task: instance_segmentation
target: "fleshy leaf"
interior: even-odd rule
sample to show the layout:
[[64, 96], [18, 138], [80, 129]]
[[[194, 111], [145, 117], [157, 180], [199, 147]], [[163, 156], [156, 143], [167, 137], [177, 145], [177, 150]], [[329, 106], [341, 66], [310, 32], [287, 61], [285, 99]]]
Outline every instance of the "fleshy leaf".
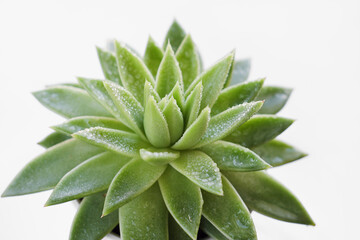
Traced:
[[202, 217], [201, 222], [200, 228], [211, 237], [217, 240], [228, 240], [228, 238], [223, 235], [213, 224], [206, 219], [207, 218]]
[[261, 89], [261, 90], [257, 98], [257, 99], [261, 100], [265, 100], [264, 106], [260, 109], [259, 113], [262, 114], [275, 114], [279, 112], [284, 106], [289, 98], [292, 91], [292, 89], [285, 88], [279, 87], [266, 86]]
[[151, 95], [155, 100], [157, 102], [161, 101], [161, 100], [158, 94], [150, 83], [146, 81], [144, 88], [144, 95], [145, 105], [146, 107], [147, 100], [148, 100]]
[[239, 145], [224, 141], [216, 141], [216, 142], [203, 146], [200, 150], [207, 154], [217, 165], [221, 170], [238, 171], [256, 171], [266, 169], [272, 167], [262, 160], [259, 156], [250, 150], [246, 148]]
[[259, 171], [257, 172], [242, 173], [238, 172], [226, 172], [226, 175], [249, 207], [253, 210], [270, 217], [280, 220], [310, 225], [314, 225], [314, 223], [300, 202], [290, 191], [277, 181], [264, 172]]
[[168, 224], [169, 226], [169, 239], [174, 240], [192, 240], [186, 233], [173, 218], [170, 214], [168, 218], [169, 220]]
[[158, 184], [154, 184], [153, 186], [132, 201], [120, 208], [119, 212], [120, 222], [121, 238], [125, 240], [135, 239], [152, 240], [168, 240], [168, 213], [160, 192]]
[[174, 149], [179, 150], [183, 150], [188, 149], [192, 147], [197, 144], [206, 131], [208, 124], [210, 120], [210, 108], [206, 107], [208, 108], [203, 109], [199, 116], [189, 128], [185, 131], [183, 135], [172, 147]]
[[233, 58], [230, 66], [229, 71], [224, 84], [223, 87], [223, 88], [227, 88], [230, 84], [232, 77], [232, 75], [234, 67], [235, 59]]
[[239, 127], [231, 134], [224, 139], [227, 141], [233, 142], [249, 148], [250, 147], [255, 147], [275, 138], [290, 126], [294, 121], [294, 120], [273, 115], [258, 115], [253, 117], [245, 123]]
[[50, 88], [62, 86], [75, 87], [75, 88], [84, 89], [80, 84], [74, 83], [62, 83], [58, 84], [46, 85], [46, 88]]
[[251, 66], [251, 60], [249, 59], [245, 59], [243, 60], [236, 60], [234, 63], [231, 81], [230, 84], [230, 85], [234, 85], [245, 82], [248, 78], [250, 72]]
[[183, 229], [192, 239], [196, 239], [199, 227], [201, 216], [203, 202], [200, 188], [195, 184], [178, 172], [172, 168], [168, 167], [164, 174], [160, 177], [159, 182], [160, 187], [162, 195], [168, 210], [174, 218]]
[[307, 154], [302, 152], [294, 147], [283, 142], [277, 140], [273, 140], [252, 149], [255, 152], [263, 159], [269, 164], [272, 166], [278, 166], [297, 160], [306, 156], [307, 156]]
[[45, 148], [49, 148], [55, 145], [71, 138], [72, 137], [65, 134], [58, 132], [53, 132], [47, 136], [42, 140], [39, 142], [37, 143], [41, 146]]
[[201, 81], [194, 89], [188, 97], [186, 101], [186, 103], [184, 109], [186, 120], [186, 128], [187, 128], [195, 121], [198, 116], [201, 104], [202, 94], [203, 89]]
[[169, 130], [170, 136], [170, 143], [172, 144], [174, 143], [182, 136], [184, 127], [184, 121], [183, 116], [181, 110], [177, 104], [175, 99], [171, 97], [168, 102], [166, 106], [164, 108], [163, 113], [167, 122]]
[[179, 152], [169, 149], [149, 148], [145, 149], [141, 149], [140, 152], [140, 157], [145, 161], [153, 165], [162, 165], [167, 164], [172, 161], [178, 158], [179, 158], [180, 154]]
[[65, 175], [56, 186], [46, 204], [47, 206], [61, 203], [84, 197], [94, 193], [100, 192], [108, 188], [112, 180], [118, 172], [130, 159], [129, 157], [121, 156], [121, 155], [109, 152], [105, 152], [97, 155], [80, 164]]
[[208, 127], [205, 132], [205, 133], [195, 147], [199, 147], [223, 138], [227, 136], [244, 123], [260, 109], [262, 105], [262, 102], [251, 102], [235, 106], [211, 118]]
[[253, 240], [257, 239], [254, 225], [250, 214], [247, 208], [242, 200], [234, 188], [229, 181], [224, 177], [222, 177], [224, 196], [217, 196], [204, 191], [202, 193], [204, 199], [203, 212], [203, 216], [213, 224], [222, 234], [230, 239]]
[[185, 102], [184, 94], [183, 89], [183, 88], [178, 81], [172, 90], [169, 94], [169, 97], [173, 97], [176, 100], [177, 104], [180, 108], [181, 109], [183, 109]]
[[78, 165], [89, 158], [102, 152], [103, 150], [99, 148], [80, 141], [75, 139], [71, 139], [54, 146], [48, 149], [25, 166], [10, 184], [5, 191], [2, 196], [12, 196], [21, 195], [38, 192], [54, 188], [56, 185], [65, 174]]
[[35, 92], [33, 94], [39, 102], [49, 109], [58, 114], [62, 116], [67, 118], [71, 118], [79, 116], [102, 116], [111, 117], [110, 113], [94, 100], [83, 90], [78, 88], [66, 86], [58, 86]]
[[170, 27], [165, 38], [163, 46], [163, 49], [167, 49], [166, 48], [169, 41], [175, 53], [176, 52], [186, 35], [186, 34], [182, 28], [176, 20], [174, 20], [174, 21]]
[[154, 78], [155, 78], [161, 61], [163, 57], [163, 52], [161, 48], [157, 46], [153, 39], [150, 37], [149, 37], [147, 45], [144, 56], [144, 62], [152, 74]]
[[129, 202], [152, 186], [158, 179], [166, 169], [167, 165], [158, 166], [154, 166], [145, 162], [139, 158], [135, 158], [124, 166], [118, 173], [114, 178], [110, 185], [105, 202], [103, 213], [104, 216], [108, 214]]
[[97, 52], [98, 56], [104, 75], [107, 80], [110, 80], [120, 85], [122, 85], [122, 83], [120, 77], [117, 63], [115, 55], [111, 52], [102, 49], [98, 47], [97, 48]]
[[70, 238], [68, 239], [73, 240], [83, 239], [90, 240], [98, 240], [104, 237], [114, 229], [119, 222], [118, 212], [115, 212], [105, 217], [101, 218], [101, 215], [105, 197], [103, 193], [98, 193], [83, 199], [77, 212], [74, 219], [71, 229]]
[[152, 145], [156, 147], [166, 147], [170, 145], [170, 135], [168, 125], [165, 118], [163, 114], [157, 105], [157, 104], [152, 96], [150, 96], [150, 97], [147, 101], [144, 117], [144, 127], [147, 138]]
[[141, 148], [145, 148], [150, 145], [144, 142], [135, 134], [119, 130], [110, 129], [99, 127], [94, 127], [77, 132], [72, 135], [74, 137], [81, 140], [96, 146], [128, 156], [136, 156]]
[[202, 152], [198, 151], [185, 151], [181, 153], [180, 158], [179, 158], [169, 164], [175, 169], [203, 189], [214, 194], [221, 195], [223, 194], [221, 179], [221, 174], [217, 166], [209, 156]]
[[244, 103], [253, 101], [258, 94], [263, 84], [264, 80], [265, 79], [261, 79], [259, 80], [240, 84], [226, 88], [221, 92], [213, 107], [212, 106], [212, 110], [211, 114], [214, 115], [218, 114], [222, 112], [231, 107]]

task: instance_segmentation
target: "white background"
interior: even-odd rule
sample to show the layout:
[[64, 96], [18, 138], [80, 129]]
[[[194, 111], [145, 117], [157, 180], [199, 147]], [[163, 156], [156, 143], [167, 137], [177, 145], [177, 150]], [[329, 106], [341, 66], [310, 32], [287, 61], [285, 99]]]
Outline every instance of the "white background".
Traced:
[[[360, 1], [341, 0], [265, 1], [187, 1], [183, 0], [173, 1], [37, 1], [8, 1], [0, 0], [0, 143], [0, 193], [4, 190], [16, 173], [30, 160], [44, 150], [35, 143], [50, 132], [49, 126], [59, 123], [64, 120], [40, 105], [30, 93], [51, 84], [75, 81], [75, 76], [102, 77], [94, 45], [104, 46], [107, 39], [115, 38], [130, 44], [143, 53], [149, 33], [161, 45], [167, 29], [175, 17], [192, 36], [199, 47], [207, 67], [235, 47], [238, 58], [252, 57], [253, 66], [250, 79], [266, 76], [268, 85], [283, 85], [295, 89], [287, 105], [280, 115], [297, 119], [293, 126], [279, 137], [311, 154], [306, 159], [269, 171], [291, 189], [303, 203], [317, 224], [316, 228], [280, 222], [254, 213], [254, 218], [260, 240], [303, 239], [359, 239], [359, 178], [360, 112], [359, 107], [360, 65]], [[67, 239], [75, 209], [72, 203], [44, 208], [43, 205], [50, 193], [44, 192], [26, 196], [0, 199], [0, 239]]]

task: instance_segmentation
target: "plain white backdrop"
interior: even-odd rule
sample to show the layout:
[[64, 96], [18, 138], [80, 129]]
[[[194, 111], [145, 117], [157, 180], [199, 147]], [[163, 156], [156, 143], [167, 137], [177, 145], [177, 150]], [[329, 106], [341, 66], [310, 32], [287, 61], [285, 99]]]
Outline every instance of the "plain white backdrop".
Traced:
[[[359, 104], [360, 70], [360, 2], [356, 0], [253, 1], [211, 1], [207, 0], [149, 1], [41, 1], [37, 0], [29, 1], [0, 0], [0, 153], [0, 192], [2, 192], [19, 170], [29, 161], [44, 150], [35, 144], [50, 132], [49, 126], [60, 123], [64, 120], [41, 106], [30, 93], [47, 85], [64, 82], [75, 82], [75, 76], [102, 77], [94, 45], [104, 46], [107, 39], [114, 38], [129, 43], [142, 54], [149, 34], [161, 45], [171, 21], [176, 18], [191, 35], [201, 51], [206, 67], [235, 48], [237, 58], [252, 58], [251, 80], [267, 76], [266, 84], [287, 86], [295, 89], [287, 105], [279, 114], [298, 120], [280, 138], [309, 153], [309, 157], [289, 165], [269, 170], [271, 174], [281, 181], [298, 196], [312, 216], [318, 226], [310, 227], [277, 221], [257, 214], [253, 215], [260, 240], [347, 239], [358, 239], [360, 207], [359, 200], [359, 178], [360, 112]], [[26, 196], [0, 199], [0, 239], [47, 239], [60, 240], [67, 239], [75, 208], [72, 203], [43, 208], [50, 191]]]

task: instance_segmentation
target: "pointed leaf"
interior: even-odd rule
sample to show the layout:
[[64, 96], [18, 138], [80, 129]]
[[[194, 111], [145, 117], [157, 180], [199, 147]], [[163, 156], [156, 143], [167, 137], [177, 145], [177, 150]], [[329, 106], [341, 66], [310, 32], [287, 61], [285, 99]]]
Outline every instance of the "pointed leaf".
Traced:
[[230, 85], [234, 85], [245, 82], [248, 78], [250, 72], [251, 66], [251, 60], [249, 59], [245, 59], [243, 60], [236, 60], [234, 63], [231, 81], [230, 84]]
[[102, 49], [98, 47], [97, 48], [97, 53], [105, 78], [114, 82], [120, 85], [122, 85], [122, 84], [120, 77], [118, 67], [115, 55], [111, 52]]
[[135, 158], [123, 167], [114, 178], [109, 188], [105, 202], [103, 213], [104, 215], [108, 214], [129, 202], [152, 186], [158, 179], [166, 169], [167, 165], [158, 166], [154, 166], [147, 163], [139, 158]]
[[103, 150], [99, 148], [80, 141], [75, 139], [71, 139], [54, 146], [48, 149], [25, 166], [10, 184], [5, 191], [2, 196], [12, 196], [21, 195], [38, 192], [54, 188], [56, 185], [65, 174], [78, 165], [89, 158], [102, 152]]
[[66, 174], [56, 186], [46, 204], [47, 206], [61, 203], [84, 197], [94, 193], [100, 192], [108, 188], [112, 180], [118, 172], [130, 159], [129, 157], [121, 156], [121, 155], [109, 152], [101, 153], [87, 160]]
[[140, 157], [145, 161], [153, 165], [162, 165], [167, 164], [172, 161], [178, 158], [179, 158], [180, 154], [179, 152], [169, 149], [149, 148], [145, 149], [141, 149], [140, 152]]
[[111, 114], [107, 111], [99, 104], [94, 100], [83, 90], [78, 88], [65, 86], [54, 87], [39, 91], [33, 93], [37, 100], [46, 107], [56, 113], [64, 117], [69, 118], [80, 116], [102, 116], [111, 117]]
[[264, 106], [260, 109], [259, 113], [262, 114], [275, 114], [279, 112], [284, 106], [289, 98], [292, 91], [292, 89], [278, 87], [266, 86], [261, 89], [261, 90], [257, 98], [257, 99], [261, 100], [265, 100]]
[[245, 239], [243, 240], [253, 239], [253, 240], [257, 239], [254, 225], [250, 214], [247, 208], [242, 200], [234, 188], [229, 181], [224, 177], [222, 177], [224, 196], [217, 196], [204, 191], [202, 192], [204, 200], [203, 211], [203, 216], [208, 220], [225, 236], [230, 239]]
[[170, 214], [169, 216], [169, 224], [168, 222], [169, 228], [169, 239], [174, 240], [190, 240], [193, 239], [189, 237], [186, 233], [173, 218]]
[[169, 164], [175, 169], [203, 189], [210, 192], [214, 194], [221, 195], [223, 194], [222, 187], [221, 178], [221, 174], [218, 168], [211, 158], [204, 153], [199, 151], [185, 151], [181, 153], [180, 158], [179, 158]]
[[120, 208], [119, 213], [120, 219], [120, 223], [121, 237], [125, 240], [129, 239], [160, 240], [168, 240], [168, 214], [159, 189], [158, 184], [154, 184], [152, 187], [133, 200], [131, 202]]
[[74, 219], [71, 229], [70, 238], [68, 239], [73, 240], [83, 239], [90, 240], [98, 240], [104, 237], [114, 229], [119, 222], [118, 212], [115, 212], [105, 217], [101, 218], [102, 207], [103, 207], [105, 196], [104, 198], [104, 193], [98, 193], [83, 199], [77, 212]]
[[200, 228], [211, 237], [217, 240], [228, 240], [228, 238], [223, 235], [214, 225], [205, 218], [204, 217], [201, 219], [201, 223]]
[[144, 87], [144, 94], [145, 106], [146, 106], [147, 101], [151, 95], [155, 100], [156, 102], [160, 102], [161, 100], [158, 94], [153, 87], [147, 80]]
[[178, 81], [172, 90], [169, 94], [169, 97], [173, 97], [176, 100], [177, 104], [180, 108], [181, 109], [183, 109], [185, 103], [184, 103], [185, 101], [183, 89], [179, 82]]
[[169, 96], [166, 96], [160, 100], [158, 104], [158, 107], [161, 108], [159, 109], [163, 111], [165, 107], [166, 107], [168, 102], [169, 102]]
[[37, 143], [41, 146], [45, 148], [49, 148], [55, 145], [71, 138], [72, 137], [65, 134], [57, 132], [53, 132], [47, 136], [42, 140], [39, 142]]
[[144, 56], [144, 62], [154, 77], [156, 77], [157, 72], [161, 61], [163, 57], [163, 52], [161, 48], [157, 46], [153, 39], [150, 37], [149, 37], [147, 45]]
[[185, 111], [186, 121], [186, 128], [187, 128], [195, 121], [198, 116], [201, 104], [202, 94], [203, 89], [201, 81], [194, 89], [188, 97], [186, 101], [185, 108], [184, 106]]
[[174, 20], [167, 33], [165, 40], [164, 39], [163, 49], [167, 49], [166, 48], [169, 41], [174, 51], [175, 52], [176, 52], [186, 35], [184, 31], [181, 26], [180, 26], [176, 20]]
[[55, 84], [47, 85], [46, 88], [50, 88], [62, 86], [75, 87], [75, 88], [84, 89], [80, 84], [74, 83], [61, 83], [59, 84]]
[[182, 136], [184, 128], [184, 121], [183, 116], [181, 110], [177, 104], [175, 99], [171, 97], [164, 109], [163, 112], [164, 115], [168, 125], [170, 136], [170, 143], [172, 144], [174, 143]]
[[231, 64], [229, 71], [229, 72], [225, 81], [223, 88], [227, 88], [230, 84], [231, 81], [234, 68], [235, 59], [233, 57]]
[[248, 121], [239, 127], [231, 134], [224, 139], [227, 141], [233, 142], [249, 148], [250, 147], [255, 147], [275, 138], [290, 126], [294, 121], [294, 120], [281, 117], [273, 115], [258, 115], [253, 117]]
[[270, 217], [280, 220], [310, 225], [314, 225], [314, 223], [298, 199], [287, 189], [277, 181], [264, 172], [258, 171], [260, 172], [239, 173], [241, 172], [226, 172], [226, 175], [249, 207], [253, 210]]
[[168, 210], [173, 217], [188, 235], [193, 239], [197, 239], [197, 235], [199, 227], [201, 216], [203, 202], [201, 193], [200, 188], [185, 177], [170, 167], [168, 167], [164, 174], [160, 177], [159, 182], [160, 187], [162, 195]]

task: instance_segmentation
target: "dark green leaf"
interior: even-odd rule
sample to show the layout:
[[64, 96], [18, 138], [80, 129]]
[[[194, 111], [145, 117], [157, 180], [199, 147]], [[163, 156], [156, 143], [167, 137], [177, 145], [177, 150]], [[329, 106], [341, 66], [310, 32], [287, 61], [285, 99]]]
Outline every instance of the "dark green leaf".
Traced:
[[174, 240], [191, 240], [191, 239], [186, 233], [173, 218], [170, 214], [168, 218], [169, 220], [169, 224], [168, 222], [169, 228], [169, 239]]
[[99, 59], [105, 78], [114, 82], [120, 85], [122, 85], [122, 83], [120, 77], [117, 63], [115, 55], [111, 52], [104, 50], [98, 47], [97, 46], [97, 51]]
[[202, 217], [200, 226], [201, 230], [202, 230], [206, 233], [211, 237], [217, 240], [228, 240], [228, 238], [223, 235], [213, 224], [206, 219], [207, 218]]
[[163, 57], [163, 52], [161, 48], [157, 46], [153, 39], [150, 37], [149, 37], [147, 45], [144, 56], [144, 62], [152, 74], [154, 78], [155, 78], [161, 61]]
[[262, 114], [275, 114], [277, 113], [283, 108], [287, 101], [290, 96], [292, 89], [278, 87], [266, 86], [261, 89], [261, 90], [257, 98], [259, 100], [265, 100], [264, 106], [260, 109], [259, 113]]
[[163, 46], [163, 49], [167, 49], [166, 48], [169, 41], [174, 51], [175, 52], [176, 52], [186, 35], [184, 31], [181, 26], [180, 26], [176, 20], [174, 20], [174, 21], [170, 27], [165, 38]]
[[236, 60], [234, 63], [231, 81], [230, 84], [230, 85], [234, 85], [245, 82], [248, 78], [250, 72], [251, 66], [251, 60], [249, 59], [245, 59], [243, 60]]
[[180, 153], [176, 151], [169, 149], [149, 148], [145, 149], [141, 149], [140, 152], [140, 157], [145, 161], [153, 165], [162, 165], [167, 164], [172, 161], [176, 159], [180, 156]]
[[184, 121], [183, 116], [181, 110], [177, 104], [175, 98], [171, 97], [168, 102], [167, 104], [164, 108], [163, 113], [167, 122], [169, 130], [170, 136], [170, 143], [173, 144], [182, 136], [184, 128]]
[[71, 138], [72, 137], [65, 134], [57, 132], [54, 132], [50, 134], [49, 135], [39, 142], [37, 143], [41, 146], [45, 148], [47, 148], [51, 147], [55, 145]]

